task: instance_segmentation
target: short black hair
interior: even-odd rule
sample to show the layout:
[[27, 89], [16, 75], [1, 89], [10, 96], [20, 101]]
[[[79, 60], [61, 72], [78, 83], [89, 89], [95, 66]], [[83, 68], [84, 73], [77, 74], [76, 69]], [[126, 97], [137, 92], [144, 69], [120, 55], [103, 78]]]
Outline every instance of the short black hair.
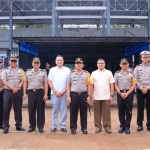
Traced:
[[59, 57], [61, 57], [64, 61], [64, 57], [61, 55], [57, 55], [55, 60]]
[[104, 61], [105, 64], [105, 60], [103, 58], [99, 58], [97, 61], [98, 64], [98, 61]]
[[47, 61], [46, 64], [50, 64], [51, 63]]

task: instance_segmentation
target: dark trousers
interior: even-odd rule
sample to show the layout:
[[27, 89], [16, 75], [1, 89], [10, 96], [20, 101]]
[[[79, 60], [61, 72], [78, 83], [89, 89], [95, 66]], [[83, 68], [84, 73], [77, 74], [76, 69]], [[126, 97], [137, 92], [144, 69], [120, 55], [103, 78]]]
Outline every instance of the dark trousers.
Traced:
[[28, 93], [28, 106], [29, 118], [29, 122], [30, 126], [28, 127], [35, 129], [36, 127], [36, 110], [37, 112], [37, 125], [38, 129], [40, 129], [44, 127], [45, 121], [45, 103], [43, 99], [44, 93], [44, 91], [43, 90], [39, 90], [35, 91], [29, 90]]
[[15, 126], [19, 128], [22, 127], [22, 101], [23, 103], [22, 95], [22, 91], [20, 90], [15, 94], [13, 94], [11, 90], [4, 89], [6, 90], [4, 90], [3, 99], [3, 104], [4, 108], [3, 117], [3, 124], [4, 128], [9, 128], [10, 124], [9, 126], [9, 120], [11, 108], [13, 105], [15, 119], [16, 123]]
[[118, 112], [120, 124], [120, 127], [126, 128], [130, 128], [130, 126], [132, 115], [133, 99], [134, 94], [132, 93], [134, 92], [130, 93], [127, 97], [128, 98], [122, 99], [122, 98], [118, 93], [117, 96]]
[[137, 125], [139, 126], [143, 126], [144, 114], [144, 110], [145, 102], [146, 100], [146, 104], [147, 118], [147, 124], [146, 124], [148, 129], [149, 127], [150, 129], [150, 90], [147, 90], [149, 91], [145, 94], [143, 94], [141, 90], [137, 89]]
[[87, 129], [87, 101], [86, 103], [87, 97], [87, 92], [80, 94], [71, 92], [71, 97], [70, 112], [70, 129], [73, 130], [73, 129], [76, 130], [77, 128], [77, 124], [78, 112], [79, 107], [80, 109], [80, 118], [81, 126], [81, 130]]
[[0, 127], [3, 126], [3, 91], [1, 91], [0, 94]]

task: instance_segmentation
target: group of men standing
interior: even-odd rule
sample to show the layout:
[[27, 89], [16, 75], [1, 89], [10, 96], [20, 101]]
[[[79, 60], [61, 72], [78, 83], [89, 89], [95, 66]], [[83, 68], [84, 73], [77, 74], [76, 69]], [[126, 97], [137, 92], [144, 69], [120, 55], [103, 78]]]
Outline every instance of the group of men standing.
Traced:
[[[64, 62], [63, 56], [59, 55], [55, 59], [56, 66], [50, 69], [47, 77], [46, 69], [40, 69], [40, 58], [35, 57], [32, 62], [33, 69], [28, 69], [25, 73], [22, 69], [17, 67], [17, 59], [14, 55], [10, 59], [10, 67], [2, 69], [2, 60], [0, 60], [0, 126], [5, 134], [9, 132], [9, 118], [11, 109], [13, 106], [16, 124], [16, 130], [25, 131], [25, 130], [22, 126], [22, 105], [23, 99], [28, 99], [29, 124], [29, 128], [28, 132], [34, 132], [37, 126], [40, 133], [44, 133], [45, 115], [45, 102], [48, 98], [48, 85], [51, 89], [52, 113], [52, 123], [51, 132], [56, 132], [58, 125], [58, 113], [60, 109], [60, 127], [62, 132], [67, 132], [66, 124], [67, 116], [67, 101], [70, 105], [70, 126], [71, 134], [76, 134], [77, 127], [78, 109], [80, 108], [81, 131], [85, 134], [88, 134], [87, 125], [87, 112], [88, 104], [94, 104], [94, 113], [95, 133], [101, 132], [103, 127], [107, 133], [111, 133], [111, 117], [110, 104], [113, 100], [114, 94], [114, 88], [117, 93], [118, 113], [120, 124], [120, 128], [117, 132], [121, 133], [125, 131], [126, 134], [130, 134], [130, 124], [132, 116], [132, 110], [134, 89], [137, 87], [137, 106], [138, 110], [137, 117], [137, 124], [138, 126], [137, 131], [143, 131], [144, 107], [145, 100], [146, 98], [147, 120], [147, 130], [150, 131], [150, 79], [150, 66], [148, 63], [150, 53], [147, 51], [140, 52], [142, 63], [135, 68], [134, 72], [129, 69], [129, 63], [126, 58], [120, 59], [120, 64], [121, 70], [117, 71], [114, 76], [111, 71], [105, 69], [105, 60], [101, 58], [97, 60], [97, 70], [92, 72], [91, 77], [88, 71], [83, 70], [84, 64], [82, 59], [78, 57], [75, 61], [75, 69], [70, 71], [68, 67], [63, 66]], [[103, 126], [101, 121], [103, 117]], [[36, 117], [36, 112], [37, 114], [37, 120]]]

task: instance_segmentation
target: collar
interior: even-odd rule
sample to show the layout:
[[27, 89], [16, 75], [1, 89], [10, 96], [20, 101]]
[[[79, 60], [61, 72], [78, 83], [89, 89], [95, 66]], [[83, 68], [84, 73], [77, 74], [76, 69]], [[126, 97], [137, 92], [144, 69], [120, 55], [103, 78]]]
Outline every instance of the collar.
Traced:
[[63, 66], [60, 68], [57, 66], [55, 67], [58, 69], [64, 69], [64, 66]]
[[103, 70], [100, 70], [98, 69], [99, 72], [105, 72], [106, 71], [105, 67]]
[[75, 70], [75, 74], [83, 74], [84, 71], [82, 70], [81, 72], [77, 72], [76, 68]]
[[13, 70], [10, 66], [9, 68], [8, 66], [9, 70], [13, 71], [18, 71], [18, 67], [17, 66], [15, 70]]
[[35, 69], [32, 69], [32, 72], [39, 72], [41, 70], [39, 69], [36, 71], [33, 70]]
[[149, 62], [146, 66], [144, 66], [142, 62], [141, 66], [143, 67], [149, 67], [150, 66]]

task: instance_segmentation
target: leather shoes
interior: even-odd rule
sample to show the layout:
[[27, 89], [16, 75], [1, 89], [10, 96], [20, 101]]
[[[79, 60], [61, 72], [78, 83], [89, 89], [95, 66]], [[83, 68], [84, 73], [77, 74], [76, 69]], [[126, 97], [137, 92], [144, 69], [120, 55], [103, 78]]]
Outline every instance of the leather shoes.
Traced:
[[25, 131], [25, 129], [21, 127], [16, 127], [16, 130], [19, 131]]
[[95, 131], [95, 133], [98, 133], [102, 131], [100, 128], [97, 128]]
[[71, 134], [76, 134], [76, 130], [71, 130]]
[[147, 131], [150, 131], [150, 128], [147, 128]]
[[125, 131], [126, 134], [130, 134], [130, 129], [128, 128], [126, 128]]
[[57, 129], [58, 128], [53, 128], [52, 127], [51, 132], [55, 132]]
[[112, 133], [111, 129], [105, 129], [106, 132], [110, 134], [111, 133]]
[[42, 129], [43, 128], [39, 129], [39, 133], [43, 133], [45, 131]]
[[8, 133], [8, 129], [6, 128], [4, 128], [3, 133], [6, 134]]
[[4, 127], [2, 126], [0, 126], [0, 129], [4, 129]]
[[126, 130], [122, 127], [120, 127], [120, 130], [119, 128], [118, 133], [122, 133]]
[[143, 127], [142, 126], [138, 126], [137, 130], [138, 132], [143, 131]]
[[35, 128], [29, 128], [28, 132], [32, 132], [35, 131]]
[[88, 134], [88, 132], [85, 128], [83, 131], [82, 129], [83, 134]]
[[67, 129], [65, 128], [61, 128], [62, 133], [63, 132], [67, 132]]

